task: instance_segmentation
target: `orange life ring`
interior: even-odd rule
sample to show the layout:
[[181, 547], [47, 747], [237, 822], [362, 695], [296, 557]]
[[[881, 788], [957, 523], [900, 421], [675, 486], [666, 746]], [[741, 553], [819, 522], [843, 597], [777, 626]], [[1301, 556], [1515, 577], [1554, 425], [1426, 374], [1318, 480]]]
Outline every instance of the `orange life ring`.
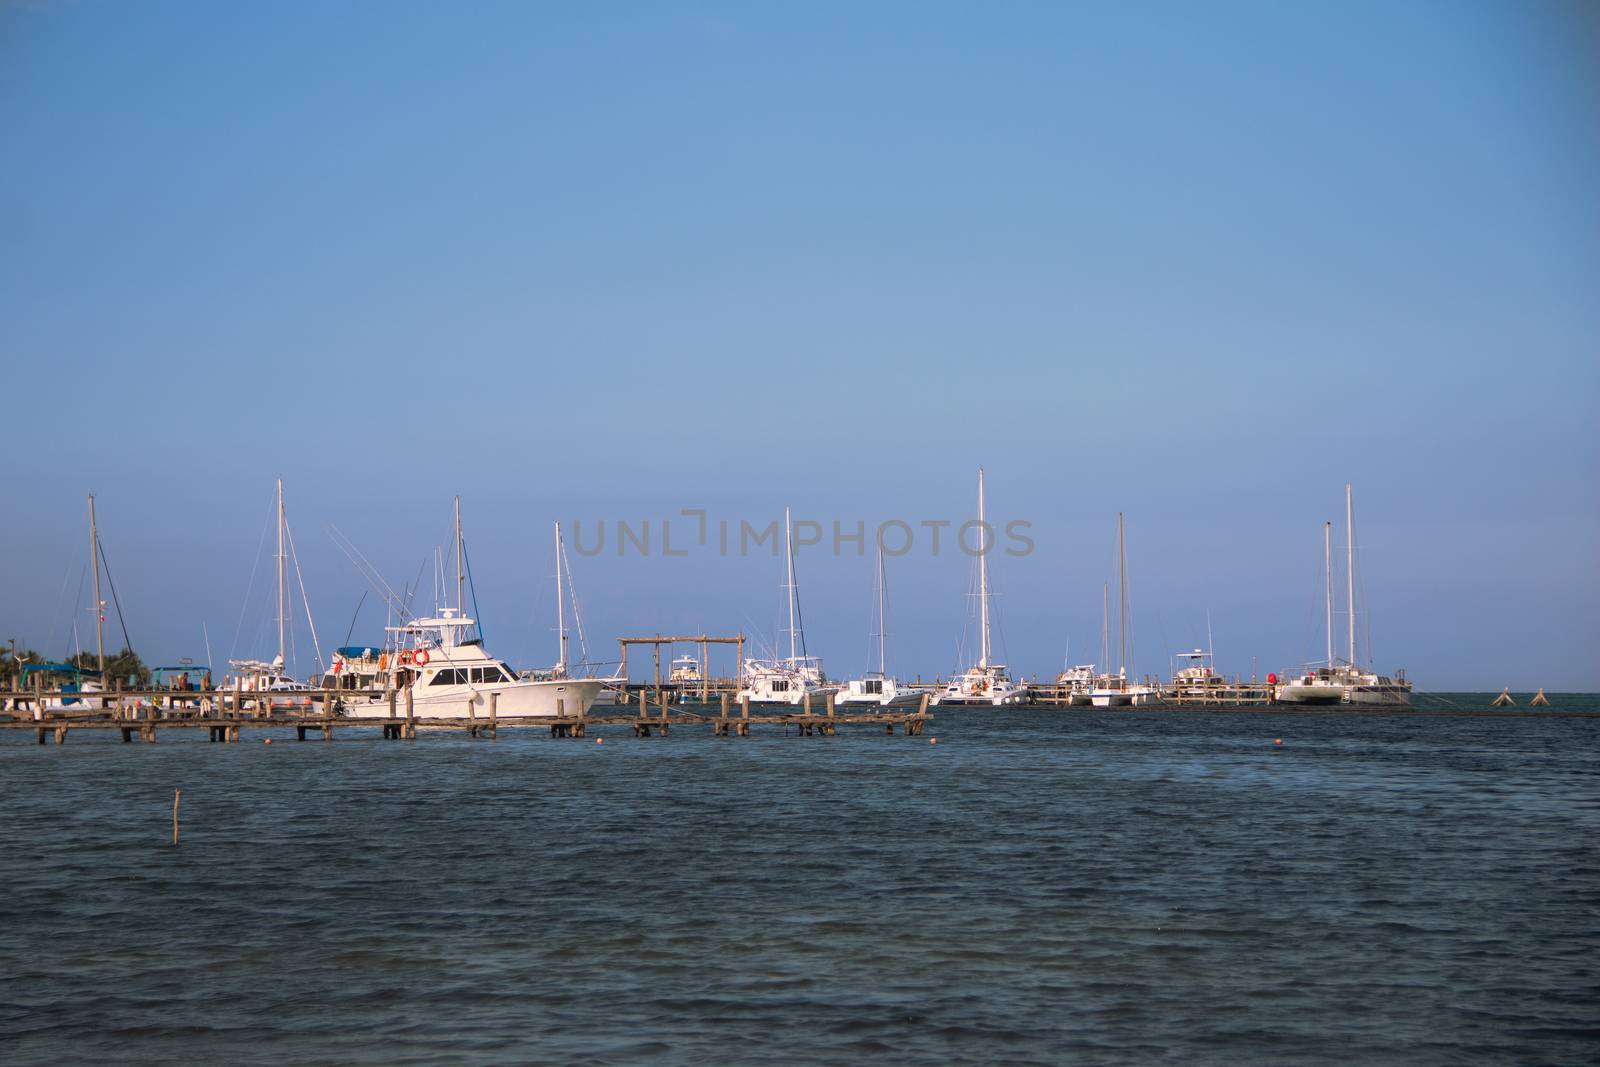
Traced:
[[386, 653], [380, 655], [378, 663], [378, 670], [381, 672], [386, 670], [388, 665], [388, 658]]
[[342, 672], [343, 660], [341, 659], [336, 659], [334, 663], [333, 674], [338, 675]]
[[414, 662], [419, 666], [425, 666], [429, 661], [429, 654], [426, 649], [416, 650], [414, 657]]

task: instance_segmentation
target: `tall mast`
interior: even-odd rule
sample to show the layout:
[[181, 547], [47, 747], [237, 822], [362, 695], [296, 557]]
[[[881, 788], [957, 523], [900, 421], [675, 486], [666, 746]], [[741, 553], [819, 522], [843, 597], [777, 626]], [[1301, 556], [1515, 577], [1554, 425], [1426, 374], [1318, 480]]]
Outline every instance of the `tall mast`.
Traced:
[[886, 677], [886, 580], [882, 546], [880, 542], [877, 554], [878, 603], [879, 675]]
[[558, 519], [555, 523], [556, 578], [556, 594], [558, 613], [558, 632], [559, 652], [557, 665], [559, 674], [565, 675], [568, 657], [568, 640], [564, 620], [563, 559], [561, 525]]
[[1333, 577], [1331, 557], [1331, 522], [1325, 522], [1324, 536], [1326, 584], [1327, 665], [1330, 670], [1334, 667], [1334, 659], [1333, 644], [1334, 640], [1333, 623]]
[[1123, 513], [1119, 512], [1118, 519], [1119, 616], [1119, 671], [1125, 675], [1128, 665], [1127, 661], [1129, 640], [1127, 583], [1125, 557], [1124, 522]]
[[989, 668], [991, 652], [989, 605], [989, 592], [986, 560], [988, 547], [985, 520], [984, 471], [980, 466], [978, 474], [978, 520], [980, 528], [980, 545], [979, 562], [980, 584], [981, 648], [980, 670]]
[[1353, 544], [1353, 494], [1352, 483], [1346, 483], [1347, 587], [1349, 664], [1353, 669], [1356, 665], [1356, 617], [1354, 603], [1354, 584], [1353, 567], [1354, 563]]
[[797, 649], [796, 645], [797, 631], [795, 591], [794, 560], [792, 541], [792, 526], [790, 508], [785, 508], [785, 542], [788, 608], [789, 660], [791, 665], [797, 660]]
[[105, 668], [104, 643], [103, 637], [104, 621], [104, 605], [102, 599], [100, 580], [100, 557], [95, 510], [95, 498], [92, 494], [88, 496], [88, 506], [90, 530], [91, 566], [94, 573], [94, 609], [96, 624], [97, 652], [98, 668], [103, 676]]
[[458, 494], [454, 500], [455, 550], [456, 558], [457, 608], [457, 617], [464, 617], [464, 581], [462, 534], [460, 508], [460, 498]]
[[284, 528], [285, 524], [282, 481], [280, 476], [277, 480], [277, 570], [276, 591], [278, 626], [278, 659], [280, 667], [286, 664], [286, 613], [285, 609], [286, 569]]

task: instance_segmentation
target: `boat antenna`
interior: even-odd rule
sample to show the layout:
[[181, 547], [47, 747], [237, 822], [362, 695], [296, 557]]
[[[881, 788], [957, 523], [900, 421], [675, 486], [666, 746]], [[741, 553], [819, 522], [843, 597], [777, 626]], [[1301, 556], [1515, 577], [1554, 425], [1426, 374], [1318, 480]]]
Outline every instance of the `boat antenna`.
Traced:
[[465, 576], [463, 566], [463, 549], [460, 504], [460, 495], [454, 497], [454, 517], [456, 552], [457, 608], [458, 617], [464, 613], [464, 604]]

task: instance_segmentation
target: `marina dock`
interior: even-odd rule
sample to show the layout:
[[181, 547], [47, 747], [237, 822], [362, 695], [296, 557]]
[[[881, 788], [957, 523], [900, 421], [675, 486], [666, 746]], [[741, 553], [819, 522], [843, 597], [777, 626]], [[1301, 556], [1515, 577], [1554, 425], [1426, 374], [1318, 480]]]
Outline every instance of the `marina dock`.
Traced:
[[[309, 704], [303, 710], [272, 707], [275, 694], [203, 694], [162, 691], [129, 691], [89, 695], [71, 691], [38, 690], [0, 694], [8, 713], [0, 716], [0, 731], [36, 731], [38, 744], [64, 744], [72, 731], [118, 731], [123, 742], [155, 742], [158, 730], [206, 730], [210, 742], [237, 743], [245, 730], [293, 729], [301, 742], [316, 734], [331, 742], [336, 731], [380, 729], [385, 739], [414, 740], [419, 730], [461, 730], [473, 737], [495, 739], [500, 729], [547, 728], [553, 738], [584, 738], [591, 727], [628, 726], [637, 737], [666, 736], [672, 727], [709, 727], [716, 737], [749, 737], [752, 727], [779, 727], [798, 736], [837, 737], [841, 727], [862, 727], [890, 735], [921, 736], [931, 718], [926, 694], [919, 703], [902, 709], [839, 711], [830, 694], [821, 707], [756, 705], [722, 694], [711, 712], [688, 711], [662, 690], [653, 696], [642, 689], [631, 705], [598, 705], [611, 713], [500, 716], [493, 692], [483, 706], [465, 701], [460, 717], [417, 716], [404, 700], [387, 693], [393, 714], [386, 717], [350, 717]], [[314, 693], [323, 708], [334, 707], [343, 690]], [[73, 700], [68, 707], [51, 706]]]

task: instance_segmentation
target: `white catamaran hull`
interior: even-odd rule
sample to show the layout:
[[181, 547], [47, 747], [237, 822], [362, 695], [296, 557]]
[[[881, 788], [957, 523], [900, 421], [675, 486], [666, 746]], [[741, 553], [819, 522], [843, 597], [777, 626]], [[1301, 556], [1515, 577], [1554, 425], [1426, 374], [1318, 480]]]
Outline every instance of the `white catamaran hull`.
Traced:
[[1373, 685], [1375, 686], [1351, 686], [1345, 698], [1349, 704], [1368, 706], [1393, 706], [1402, 707], [1410, 705], [1410, 691], [1397, 686]]
[[[602, 679], [562, 679], [468, 686], [452, 685], [434, 687], [422, 686], [414, 690], [412, 713], [418, 719], [444, 719], [469, 718], [469, 700], [472, 717], [488, 717], [490, 694], [496, 694], [496, 717], [576, 716], [586, 713], [606, 685]], [[345, 705], [344, 714], [348, 718], [390, 718], [388, 700], [367, 700]], [[395, 715], [402, 718], [405, 713], [405, 702], [402, 694], [396, 700]], [[429, 692], [430, 687], [442, 690], [437, 693]]]
[[1000, 690], [978, 693], [969, 693], [947, 690], [937, 698], [937, 703], [943, 706], [979, 706], [994, 707], [1017, 706], [1027, 702], [1030, 693], [1024, 686], [1014, 689]]
[[1336, 685], [1308, 685], [1290, 684], [1278, 686], [1276, 694], [1277, 700], [1282, 703], [1314, 705], [1339, 704], [1344, 698], [1344, 687]]

